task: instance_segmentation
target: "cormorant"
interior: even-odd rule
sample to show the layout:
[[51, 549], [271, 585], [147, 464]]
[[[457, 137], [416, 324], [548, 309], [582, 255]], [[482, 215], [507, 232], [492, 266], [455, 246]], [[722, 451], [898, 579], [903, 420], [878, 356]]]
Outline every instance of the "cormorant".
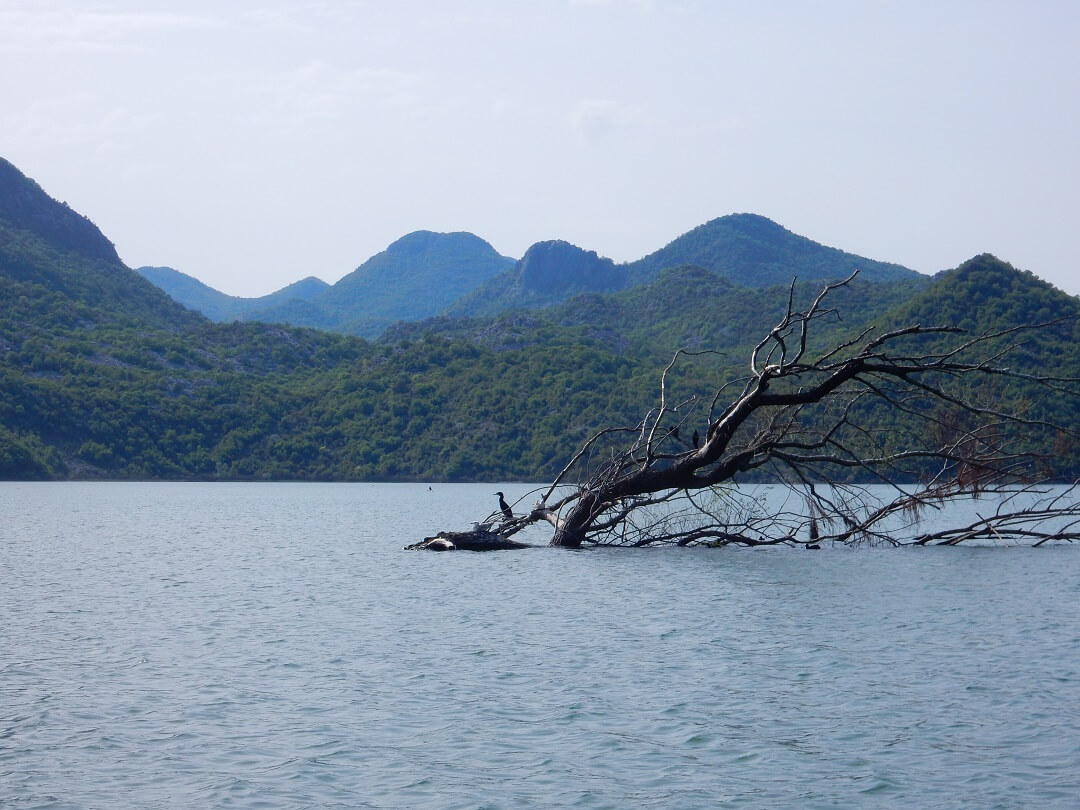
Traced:
[[499, 498], [499, 507], [503, 515], [506, 520], [513, 520], [513, 513], [510, 507], [505, 500], [503, 492], [497, 492], [495, 493]]

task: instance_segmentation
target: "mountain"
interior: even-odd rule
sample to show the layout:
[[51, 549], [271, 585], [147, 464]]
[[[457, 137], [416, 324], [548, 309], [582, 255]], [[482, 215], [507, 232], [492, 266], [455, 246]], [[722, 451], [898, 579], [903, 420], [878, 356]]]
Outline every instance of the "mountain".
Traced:
[[734, 214], [713, 220], [686, 233], [659, 250], [639, 260], [621, 265], [565, 242], [543, 242], [533, 246], [511, 271], [501, 274], [447, 308], [443, 314], [452, 317], [479, 317], [514, 309], [551, 307], [581, 292], [615, 292], [651, 282], [666, 268], [698, 266], [743, 288], [758, 288], [789, 284], [796, 277], [805, 282], [843, 279], [858, 268], [862, 282], [911, 281], [926, 277], [901, 266], [873, 260], [824, 246], [791, 232], [764, 217], [751, 214]]
[[433, 315], [513, 264], [512, 260], [498, 254], [489, 243], [470, 233], [441, 233], [418, 231], [401, 238], [314, 298], [306, 300], [310, 306], [296, 307], [293, 302], [253, 310], [245, 315], [245, 319], [288, 323], [325, 329], [366, 337], [378, 336], [389, 324], [399, 320], [416, 320]]
[[442, 233], [419, 231], [403, 236], [332, 286], [312, 276], [258, 299], [228, 296], [187, 275], [168, 267], [141, 267], [138, 272], [185, 306], [219, 322], [238, 320], [291, 324], [365, 337], [376, 337], [389, 325], [400, 320], [418, 320], [435, 314], [513, 264], [513, 260], [499, 255], [489, 243], [471, 233]]
[[488, 243], [471, 234], [419, 231], [401, 238], [334, 285], [320, 291], [314, 278], [306, 288], [295, 285], [258, 300], [229, 297], [178, 273], [146, 267], [141, 272], [186, 305], [216, 320], [240, 319], [293, 324], [374, 338], [396, 321], [418, 321], [440, 314], [450, 317], [483, 317], [515, 309], [549, 307], [586, 292], [615, 292], [652, 281], [667, 267], [698, 266], [747, 289], [789, 284], [794, 276], [807, 283], [844, 278], [858, 268], [862, 282], [916, 281], [924, 276], [898, 265], [872, 260], [825, 246], [787, 230], [767, 218], [750, 214], [734, 214], [713, 220], [690, 231], [640, 260], [620, 265], [591, 251], [557, 239], [534, 244], [517, 263], [496, 253]]
[[133, 479], [212, 477], [229, 468], [242, 476], [253, 474], [251, 431], [270, 430], [262, 440], [277, 445], [314, 374], [350, 364], [371, 350], [364, 342], [337, 335], [254, 324], [215, 325], [176, 302], [157, 287], [121, 263], [111, 244], [90, 221], [53, 199], [9, 163], [0, 160], [0, 479], [106, 478]]
[[[1041, 328], [1007, 336], [1000, 341], [1001, 346], [1010, 348], [1003, 364], [1037, 375], [1077, 378], [1080, 373], [1080, 298], [1067, 294], [1029, 272], [1020, 270], [987, 253], [964, 262], [959, 267], [938, 273], [924, 291], [897, 307], [894, 316], [896, 322], [947, 324], [958, 326], [973, 335], [989, 332], [1006, 332], [1023, 324], [1046, 324]], [[1064, 424], [1076, 422], [1076, 414], [1070, 411]]]
[[[699, 349], [665, 377], [669, 402], [711, 402], [718, 385], [745, 376], [749, 349], [776, 323], [787, 302], [787, 284], [752, 290], [696, 265], [667, 268], [650, 282], [613, 293], [585, 291], [547, 308], [395, 327], [380, 344], [317, 330], [262, 323], [214, 323], [184, 308], [103, 250], [109, 240], [24, 178], [8, 171], [0, 188], [5, 214], [0, 220], [0, 478], [163, 480], [549, 480], [588, 436], [607, 426], [632, 426], [657, 403], [659, 375], [678, 347]], [[856, 332], [953, 319], [976, 331], [1031, 321], [1071, 318], [1029, 335], [1007, 361], [1017, 369], [1080, 379], [1080, 301], [986, 255], [938, 277], [875, 283], [857, 281], [834, 297], [839, 312], [814, 320], [808, 350], [842, 342]], [[563, 244], [539, 251], [518, 269], [526, 288], [555, 295], [568, 279], [547, 273], [577, 259], [581, 276], [601, 287], [623, 269]], [[993, 379], [971, 392], [977, 401], [1030, 409], [1034, 438], [1040, 417], [1066, 426], [1076, 422], [1077, 401]], [[1080, 473], [1070, 435], [1052, 435], [1056, 473]], [[881, 414], [873, 436], [889, 442], [910, 429], [901, 409]], [[796, 306], [818, 291], [810, 283], [796, 287]]]
[[823, 245], [789, 231], [766, 217], [743, 213], [716, 218], [682, 235], [659, 250], [626, 266], [629, 284], [642, 283], [656, 277], [665, 268], [683, 265], [698, 265], [745, 287], [763, 287], [789, 283], [797, 275], [801, 281], [838, 280], [846, 277], [857, 268], [863, 281], [879, 282], [917, 277], [918, 273], [898, 265], [872, 260]]
[[[464, 342], [426, 341], [416, 347], [378, 346], [340, 334], [263, 323], [216, 324], [180, 306], [151, 283], [94, 247], [108, 241], [71, 218], [69, 229], [51, 227], [67, 211], [17, 174], [17, 189], [0, 186], [8, 217], [0, 219], [0, 479], [227, 480], [531, 480], [560, 464], [565, 442], [581, 440], [584, 431], [612, 414], [614, 380], [589, 382], [580, 395], [568, 395], [556, 381], [565, 372], [548, 364], [545, 351], [507, 357]], [[605, 356], [557, 336], [552, 344], [578, 374], [595, 373]], [[543, 429], [522, 429], [540, 410], [547, 415]]]
[[[1027, 271], [1020, 270], [990, 254], [973, 257], [956, 268], [938, 273], [926, 290], [898, 310], [898, 317], [915, 320], [954, 324], [972, 332], [1014, 327], [1022, 323], [1037, 323], [1076, 319], [1080, 305], [1080, 298], [1065, 293]], [[1080, 342], [1069, 338], [1058, 350], [1066, 352], [1080, 352]], [[1080, 328], [1080, 324], [1067, 323], [1068, 329]]]
[[518, 308], [542, 308], [562, 301], [577, 293], [588, 292], [603, 292], [621, 289], [625, 284], [625, 271], [610, 259], [599, 257], [595, 251], [588, 251], [561, 240], [534, 243], [512, 268], [490, 280], [446, 309], [444, 313], [449, 316], [481, 316]]
[[10, 228], [31, 232], [44, 244], [61, 253], [73, 253], [88, 259], [116, 263], [120, 261], [113, 245], [90, 220], [45, 194], [38, 184], [24, 175], [8, 161], [0, 158], [0, 217]]
[[202, 320], [122, 264], [112, 244], [90, 220], [52, 198], [8, 162], [0, 158], [0, 295], [9, 318], [16, 317], [24, 304], [25, 329], [44, 327], [51, 323], [79, 319], [87, 323], [111, 322], [122, 312], [124, 321], [168, 329]]
[[309, 277], [262, 297], [250, 298], [231, 296], [214, 289], [193, 277], [169, 267], [146, 267], [137, 268], [136, 272], [163, 290], [171, 297], [188, 308], [199, 312], [214, 321], [225, 322], [245, 318], [249, 313], [281, 305], [290, 301], [310, 301], [331, 287], [319, 278]]

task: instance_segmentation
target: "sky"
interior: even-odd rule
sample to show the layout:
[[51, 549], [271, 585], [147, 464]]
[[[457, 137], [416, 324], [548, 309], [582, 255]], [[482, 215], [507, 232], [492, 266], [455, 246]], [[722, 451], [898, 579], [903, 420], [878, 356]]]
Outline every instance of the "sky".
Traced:
[[168, 265], [228, 294], [258, 297], [312, 274], [332, 283], [412, 230], [471, 231], [514, 259], [539, 240], [562, 239], [621, 262], [637, 259], [712, 218], [739, 212], [757, 213], [820, 243], [934, 274], [987, 251], [1074, 294], [1080, 293], [1080, 139], [1080, 2], [1066, 0], [416, 0], [0, 0], [0, 155], [99, 226], [129, 266]]

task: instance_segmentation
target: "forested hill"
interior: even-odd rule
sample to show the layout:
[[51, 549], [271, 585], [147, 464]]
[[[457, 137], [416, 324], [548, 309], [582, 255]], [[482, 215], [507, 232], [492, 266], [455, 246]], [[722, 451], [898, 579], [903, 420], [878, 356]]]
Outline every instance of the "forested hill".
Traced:
[[698, 267], [742, 288], [760, 288], [789, 284], [795, 276], [810, 284], [843, 279], [858, 269], [862, 283], [910, 284], [916, 290], [926, 277], [898, 265], [868, 259], [825, 246], [790, 232], [763, 216], [738, 214], [717, 218], [682, 235], [663, 248], [635, 262], [620, 265], [593, 252], [560, 240], [537, 243], [509, 270], [491, 279], [440, 313], [451, 318], [483, 317], [514, 310], [555, 307], [576, 295], [587, 292], [614, 293], [654, 281], [664, 270], [689, 266]]
[[[499, 349], [542, 346], [561, 330], [568, 330], [615, 353], [660, 368], [677, 348], [713, 349], [747, 354], [765, 329], [779, 320], [789, 299], [790, 284], [754, 289], [740, 286], [708, 270], [693, 265], [665, 269], [654, 281], [617, 292], [581, 294], [547, 308], [504, 312], [489, 317], [473, 318], [438, 317], [415, 323], [401, 323], [390, 329], [380, 341], [387, 343], [421, 339], [426, 335], [451, 337]], [[825, 325], [825, 334], [834, 334], [837, 327], [847, 330], [883, 317], [889, 310], [909, 300], [931, 284], [930, 278], [920, 276], [908, 280], [878, 283], [857, 282], [835, 293], [834, 298], [844, 310], [844, 321]], [[803, 284], [796, 287], [800, 303], [821, 289], [818, 284]]]
[[[940, 273], [924, 293], [898, 307], [890, 316], [896, 323], [955, 324], [971, 335], [1006, 331], [1023, 324], [1044, 324], [1039, 329], [1018, 334], [1007, 334], [997, 342], [1002, 350], [1009, 347], [999, 364], [1020, 372], [1049, 377], [1080, 379], [1080, 299], [1062, 292], [1028, 272], [1018, 270], [987, 253], [967, 261], [958, 268]], [[1044, 395], [1028, 392], [1021, 385], [1008, 385], [987, 398], [993, 399], [1030, 397], [1030, 402], [1023, 407], [1034, 418], [1041, 418], [1073, 429], [1080, 420], [1080, 403], [1069, 397], [1047, 399]], [[1057, 451], [1074, 456], [1080, 452], [1080, 443], [1070, 439]], [[1065, 386], [1077, 390], [1075, 382]]]
[[279, 320], [367, 337], [376, 337], [390, 324], [399, 320], [417, 320], [434, 315], [462, 296], [512, 265], [514, 261], [498, 254], [488, 242], [468, 232], [439, 233], [418, 230], [399, 239], [382, 252], [372, 257], [310, 302], [317, 316], [302, 316], [283, 308], [256, 310], [248, 314], [248, 319]]
[[40, 244], [62, 254], [75, 254], [85, 259], [116, 263], [120, 261], [114, 247], [90, 220], [45, 194], [38, 184], [26, 177], [8, 161], [0, 157], [0, 219], [11, 232], [22, 231], [32, 233]]
[[490, 244], [473, 234], [418, 231], [404, 236], [331, 286], [312, 276], [261, 298], [243, 298], [226, 295], [185, 274], [170, 268], [141, 267], [139, 272], [185, 306], [221, 323], [236, 320], [260, 321], [304, 326], [373, 338], [397, 320], [413, 321], [432, 316], [513, 265], [513, 260], [499, 255]]
[[[313, 330], [255, 323], [215, 324], [179, 306], [153, 285], [115, 260], [71, 250], [47, 228], [38, 231], [31, 210], [59, 210], [35, 184], [22, 183], [34, 193], [6, 198], [9, 216], [0, 225], [0, 479], [353, 480], [482, 480], [531, 479], [549, 474], [593, 425], [623, 420], [640, 399], [624, 385], [636, 372], [632, 365], [571, 336], [555, 336], [543, 350], [501, 353], [462, 341], [429, 339], [411, 345], [373, 346], [361, 339]], [[550, 364], [548, 351], [556, 352], [566, 363]]]
[[585, 250], [562, 240], [552, 240], [533, 244], [514, 266], [456, 301], [444, 310], [443, 314], [452, 317], [468, 317], [487, 316], [514, 309], [548, 307], [581, 292], [608, 292], [621, 289], [626, 286], [626, 272], [610, 259], [601, 257], [594, 251]]
[[329, 288], [329, 284], [315, 277], [308, 277], [262, 297], [248, 298], [228, 295], [212, 288], [193, 277], [169, 267], [144, 267], [137, 268], [138, 273], [187, 308], [194, 310], [217, 322], [226, 322], [243, 318], [252, 312], [278, 306], [290, 301], [309, 301], [317, 297]]
[[53, 199], [6, 161], [0, 160], [0, 292], [4, 305], [3, 316], [10, 328], [15, 323], [18, 333], [27, 336], [52, 327], [74, 323], [101, 324], [119, 319], [128, 324], [172, 328], [201, 321], [202, 317], [181, 307], [166, 294], [122, 265], [112, 245], [91, 221]]
[[257, 325], [214, 328], [203, 316], [186, 309], [120, 262], [111, 245], [92, 223], [51, 198], [6, 162], [2, 167], [0, 234], [0, 477], [23, 479], [82, 477], [138, 478], [195, 477], [216, 471], [213, 450], [224, 451], [233, 432], [271, 424], [283, 413], [289, 392], [300, 387], [312, 372], [363, 353], [365, 344], [333, 335]]
[[406, 235], [334, 285], [321, 290], [299, 282], [262, 299], [240, 299], [224, 295], [187, 276], [167, 269], [144, 268], [141, 272], [186, 306], [219, 321], [238, 319], [296, 324], [375, 338], [396, 321], [412, 322], [439, 315], [455, 318], [488, 316], [517, 309], [551, 307], [583, 292], [611, 293], [648, 283], [666, 269], [689, 265], [701, 267], [744, 288], [758, 288], [790, 283], [795, 275], [809, 284], [842, 279], [858, 268], [863, 282], [890, 283], [925, 280], [921, 275], [898, 265], [868, 259], [825, 246], [791, 232], [760, 215], [738, 214], [718, 218], [678, 237], [663, 248], [635, 262], [620, 265], [592, 251], [558, 239], [534, 243], [517, 263], [496, 253], [489, 243], [469, 233], [436, 234], [425, 230]]
[[[655, 402], [660, 371], [677, 347], [718, 348], [720, 352], [700, 355], [669, 377], [672, 395], [710, 396], [718, 382], [743, 375], [749, 349], [771, 326], [786, 302], [787, 286], [747, 291], [698, 266], [668, 269], [647, 285], [611, 294], [585, 293], [553, 308], [450, 323], [448, 319], [382, 344], [317, 330], [251, 323], [217, 324], [184, 309], [114, 258], [97, 252], [106, 240], [70, 219], [77, 236], [38, 212], [73, 215], [19, 175], [20, 195], [5, 196], [0, 238], [0, 478], [68, 478], [240, 480], [543, 480], [558, 472], [583, 440], [601, 427], [633, 425]], [[1077, 312], [1077, 300], [988, 256], [914, 287], [905, 282], [857, 284], [836, 299], [844, 317], [821, 321], [821, 339], [841, 339], [845, 329], [880, 328], [912, 318], [975, 316], [974, 327], [985, 328]], [[1021, 361], [1034, 369], [1054, 368], [1062, 376], [1078, 375], [1075, 332], [1058, 331], [1027, 343]], [[808, 284], [797, 296], [817, 292]]]
[[628, 283], [640, 283], [655, 278], [662, 269], [679, 265], [694, 265], [703, 267], [744, 287], [764, 287], [789, 283], [795, 275], [805, 282], [830, 281], [845, 278], [857, 269], [863, 281], [901, 281], [918, 278], [918, 273], [898, 265], [869, 259], [826, 246], [791, 232], [765, 217], [752, 214], [734, 214], [713, 220], [682, 235], [663, 248], [627, 266]]

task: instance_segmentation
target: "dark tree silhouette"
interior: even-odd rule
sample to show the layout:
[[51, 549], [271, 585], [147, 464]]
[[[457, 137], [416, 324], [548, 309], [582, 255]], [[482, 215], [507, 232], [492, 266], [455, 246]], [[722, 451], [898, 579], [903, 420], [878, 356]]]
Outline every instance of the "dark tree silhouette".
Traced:
[[[804, 310], [795, 308], [793, 282], [784, 316], [752, 350], [746, 377], [718, 387], [711, 397], [669, 402], [668, 378], [681, 359], [697, 352], [678, 351], [661, 376], [658, 405], [633, 428], [606, 428], [584, 445], [534, 504], [493, 529], [492, 517], [469, 532], [440, 535], [458, 548], [519, 547], [510, 537], [529, 525], [545, 522], [553, 528], [553, 546], [746, 545], [882, 542], [892, 544], [955, 544], [977, 538], [1033, 544], [1080, 538], [1080, 513], [1075, 490], [1044, 487], [1045, 449], [1076, 440], [1076, 432], [1022, 409], [1009, 409], [986, 389], [1002, 382], [1058, 397], [1076, 398], [1075, 380], [1012, 370], [1006, 360], [1027, 335], [1053, 324], [1031, 324], [972, 336], [954, 325], [914, 325], [880, 333], [871, 327], [835, 345], [819, 347], [812, 338], [815, 325], [839, 314], [828, 305], [829, 294], [851, 282], [854, 277], [827, 286]], [[993, 493], [996, 507], [971, 525], [918, 530], [915, 517], [948, 501]], [[790, 493], [783, 506], [766, 506], [737, 484], [746, 477], [785, 484]], [[680, 427], [699, 436], [692, 448], [677, 440]], [[889, 485], [884, 501], [879, 493], [853, 481]]]

